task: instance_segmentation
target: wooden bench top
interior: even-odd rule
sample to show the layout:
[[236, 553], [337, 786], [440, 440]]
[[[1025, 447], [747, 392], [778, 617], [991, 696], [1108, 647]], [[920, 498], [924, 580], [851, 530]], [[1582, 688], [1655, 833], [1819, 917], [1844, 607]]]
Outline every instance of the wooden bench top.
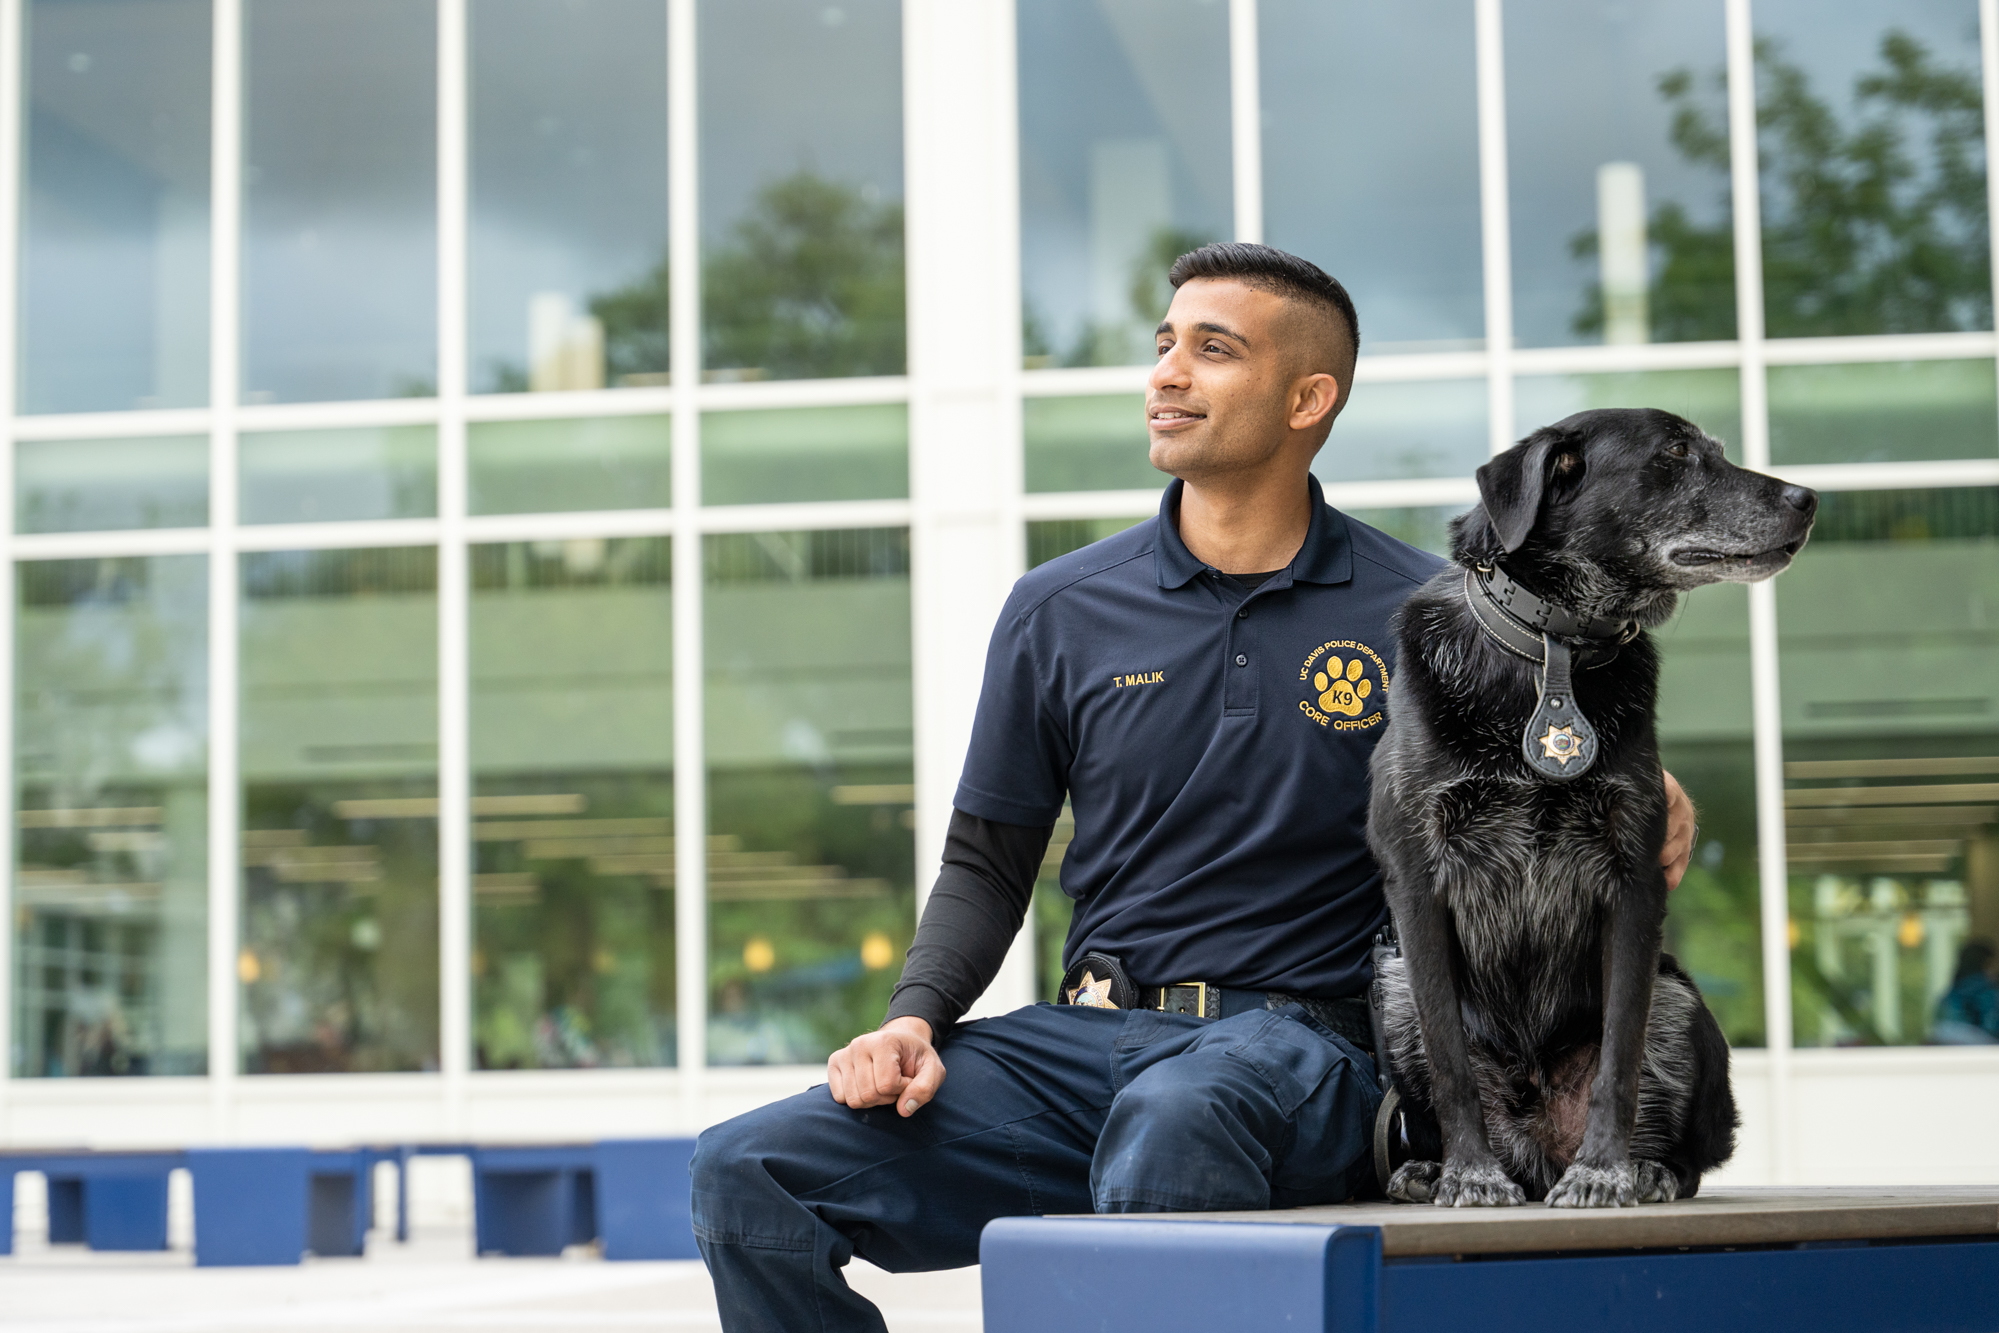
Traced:
[[1099, 1215], [1099, 1221], [1212, 1221], [1378, 1227], [1385, 1257], [1527, 1252], [1762, 1245], [1802, 1242], [1987, 1235], [1999, 1240], [1999, 1187], [1976, 1187], [1714, 1188], [1690, 1200], [1623, 1209], [1567, 1210], [1536, 1204], [1513, 1208], [1442, 1209], [1429, 1206], [1362, 1203], [1255, 1212]]

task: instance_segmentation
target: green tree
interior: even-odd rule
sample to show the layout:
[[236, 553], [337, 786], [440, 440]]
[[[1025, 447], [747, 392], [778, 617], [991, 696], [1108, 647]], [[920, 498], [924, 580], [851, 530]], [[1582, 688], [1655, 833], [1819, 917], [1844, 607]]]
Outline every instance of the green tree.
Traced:
[[[1909, 34], [1893, 29], [1882, 37], [1878, 66], [1855, 79], [1853, 123], [1846, 124], [1772, 38], [1756, 41], [1756, 65], [1766, 327], [1772, 336], [1818, 336], [1990, 328], [1992, 316], [1981, 92], [1978, 71], [1946, 67]], [[1682, 68], [1661, 76], [1657, 91], [1674, 110], [1669, 139], [1685, 161], [1712, 169], [1720, 179], [1722, 221], [1696, 225], [1676, 201], [1654, 207], [1648, 225], [1657, 260], [1650, 294], [1653, 334], [1661, 341], [1734, 337], [1732, 227], [1728, 217], [1729, 148], [1721, 73], [1701, 82]], [[1602, 292], [1592, 283], [1572, 323], [1579, 334], [1602, 330]], [[1592, 229], [1573, 238], [1570, 249], [1581, 260], [1595, 256], [1598, 238]]]
[[[758, 372], [771, 378], [809, 378], [902, 373], [906, 365], [903, 211], [899, 201], [875, 201], [865, 189], [803, 169], [761, 187], [750, 210], [732, 225], [724, 241], [709, 251], [703, 264], [704, 363], [711, 368]], [[669, 324], [670, 275], [664, 259], [654, 269], [628, 286], [591, 298], [590, 310], [604, 325], [608, 379], [665, 366]]]

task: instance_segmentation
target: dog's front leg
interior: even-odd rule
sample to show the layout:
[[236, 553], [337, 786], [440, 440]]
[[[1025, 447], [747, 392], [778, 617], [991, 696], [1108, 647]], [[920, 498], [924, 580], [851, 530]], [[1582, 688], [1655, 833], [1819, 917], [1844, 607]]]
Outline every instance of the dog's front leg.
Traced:
[[1554, 1207], [1634, 1207], [1640, 1200], [1630, 1148], [1635, 1122], [1645, 1033], [1662, 944], [1664, 874], [1655, 863], [1644, 875], [1657, 882], [1632, 885], [1609, 905], [1604, 926], [1604, 998], [1603, 1041], [1582, 1144], [1573, 1162], [1548, 1195], [1547, 1202]]
[[1430, 1202], [1437, 1206], [1511, 1206], [1525, 1203], [1523, 1189], [1509, 1177], [1492, 1152], [1486, 1135], [1477, 1083], [1471, 1067], [1450, 946], [1450, 920], [1440, 894], [1427, 881], [1395, 896], [1397, 922], [1431, 1071], [1433, 1100], [1446, 1153], [1441, 1171], [1429, 1187]]

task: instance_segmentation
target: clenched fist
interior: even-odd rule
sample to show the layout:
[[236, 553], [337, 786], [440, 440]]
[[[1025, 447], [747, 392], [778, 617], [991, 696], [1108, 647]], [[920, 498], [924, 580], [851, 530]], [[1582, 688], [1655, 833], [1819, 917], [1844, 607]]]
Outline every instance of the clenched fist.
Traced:
[[947, 1074], [944, 1065], [931, 1043], [931, 1028], [924, 1019], [903, 1016], [857, 1038], [828, 1059], [828, 1086], [833, 1099], [857, 1110], [893, 1104], [902, 1117], [909, 1117], [934, 1097]]

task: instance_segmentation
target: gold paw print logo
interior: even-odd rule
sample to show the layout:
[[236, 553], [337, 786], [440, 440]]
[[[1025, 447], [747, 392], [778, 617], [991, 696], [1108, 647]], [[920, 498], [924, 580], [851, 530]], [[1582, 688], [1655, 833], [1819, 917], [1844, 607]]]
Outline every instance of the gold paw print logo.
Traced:
[[1326, 712], [1351, 717], [1361, 713], [1373, 688], [1371, 681], [1363, 679], [1364, 663], [1358, 656], [1343, 665], [1340, 657], [1332, 656], [1327, 659], [1323, 670], [1315, 672], [1312, 678], [1313, 689], [1319, 691], [1317, 705]]

